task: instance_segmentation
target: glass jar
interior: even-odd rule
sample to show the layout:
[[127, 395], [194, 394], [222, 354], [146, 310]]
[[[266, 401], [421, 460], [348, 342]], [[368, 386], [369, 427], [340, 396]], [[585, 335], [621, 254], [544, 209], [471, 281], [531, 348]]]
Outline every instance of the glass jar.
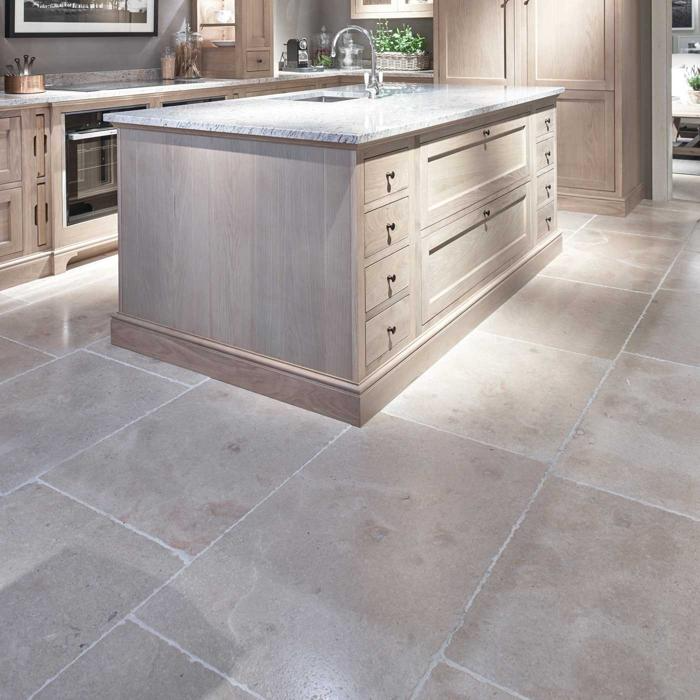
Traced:
[[191, 31], [189, 23], [187, 23], [182, 31], [175, 33], [176, 74], [178, 79], [191, 80], [201, 79], [201, 74], [200, 65], [201, 59], [202, 35]]

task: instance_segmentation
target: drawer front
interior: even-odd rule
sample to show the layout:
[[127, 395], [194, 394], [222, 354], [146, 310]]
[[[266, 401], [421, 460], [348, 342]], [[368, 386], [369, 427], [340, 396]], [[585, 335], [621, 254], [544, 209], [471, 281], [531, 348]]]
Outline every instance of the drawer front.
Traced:
[[537, 176], [537, 206], [539, 207], [556, 200], [557, 193], [556, 170], [554, 169]]
[[407, 239], [410, 233], [410, 214], [409, 197], [400, 200], [371, 211], [365, 214], [365, 220], [364, 243], [365, 257], [369, 257], [383, 250], [395, 247]]
[[364, 190], [364, 200], [366, 204], [370, 203], [388, 195], [408, 188], [410, 179], [410, 163], [408, 149], [367, 160], [364, 166], [365, 185]]
[[23, 192], [22, 187], [0, 190], [0, 257], [16, 254], [23, 251]]
[[258, 51], [250, 51], [246, 52], [246, 72], [256, 72], [269, 71], [271, 65], [270, 52], [266, 50], [262, 50]]
[[411, 336], [411, 297], [408, 296], [390, 307], [366, 323], [365, 349], [366, 365], [368, 366], [385, 356], [388, 356], [400, 347], [402, 343]]
[[556, 206], [554, 202], [545, 206], [538, 210], [537, 217], [537, 240], [538, 242], [557, 230], [557, 215]]
[[556, 130], [556, 109], [552, 108], [553, 109], [543, 110], [535, 114], [535, 129], [537, 138], [543, 137], [550, 134], [554, 134]]
[[505, 264], [525, 254], [529, 247], [529, 209], [528, 184], [490, 203], [482, 209], [460, 218], [423, 239], [421, 250], [422, 318], [425, 324], [453, 303], [482, 286]]
[[530, 173], [528, 138], [528, 128], [529, 118], [522, 118], [424, 144], [421, 149], [421, 227], [424, 228], [460, 211], [471, 207], [496, 196], [504, 190], [521, 183]]
[[536, 146], [537, 153], [536, 158], [536, 167], [538, 173], [552, 167], [556, 164], [556, 145], [554, 137], [538, 142]]
[[368, 267], [365, 271], [365, 291], [366, 303], [365, 308], [368, 312], [383, 303], [393, 298], [400, 292], [409, 287], [410, 281], [410, 270], [411, 248], [407, 247]]

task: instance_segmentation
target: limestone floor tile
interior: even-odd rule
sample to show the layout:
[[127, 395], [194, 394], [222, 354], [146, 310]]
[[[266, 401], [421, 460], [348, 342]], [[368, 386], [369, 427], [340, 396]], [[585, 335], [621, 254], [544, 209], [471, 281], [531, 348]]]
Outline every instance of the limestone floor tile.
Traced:
[[643, 211], [647, 209], [666, 210], [673, 210], [689, 212], [696, 212], [700, 219], [700, 202], [687, 201], [678, 199], [675, 199], [667, 201], [656, 201], [647, 199], [642, 201], [638, 206], [636, 211]]
[[0, 500], [0, 672], [0, 697], [10, 699], [27, 697], [98, 638], [180, 568], [182, 562], [164, 549], [42, 485], [30, 485]]
[[0, 385], [0, 492], [5, 492], [38, 475], [78, 451], [92, 444], [186, 390], [177, 384], [84, 352], [78, 352]]
[[282, 698], [407, 698], [428, 666], [430, 660], [458, 619], [465, 603], [523, 509], [544, 472], [542, 464], [380, 414], [362, 430], [350, 430], [144, 606], [137, 616], [204, 660], [270, 700]]
[[586, 228], [632, 234], [652, 236], [677, 240], [685, 241], [700, 219], [700, 209], [694, 207], [688, 211], [638, 207], [626, 217], [608, 216], [597, 216]]
[[625, 354], [606, 382], [558, 466], [560, 472], [570, 477], [700, 518], [700, 369], [642, 358]]
[[682, 246], [681, 242], [634, 235], [584, 229], [567, 239], [563, 253], [543, 270], [543, 275], [651, 293], [656, 289]]
[[475, 331], [385, 408], [386, 412], [547, 461], [553, 458], [564, 439], [574, 426], [581, 412], [609, 366], [610, 362]]
[[577, 231], [585, 225], [589, 223], [594, 217], [590, 214], [560, 210], [558, 213], [558, 225], [560, 229], [571, 231]]
[[433, 671], [430, 677], [418, 695], [416, 700], [513, 700], [513, 695], [487, 684], [481, 682], [469, 675], [449, 665], [441, 663]]
[[700, 294], [689, 292], [680, 292], [661, 289], [655, 297], [647, 312], [632, 337], [627, 349], [632, 352], [668, 360], [700, 366]]
[[195, 662], [170, 645], [131, 622], [127, 622], [114, 630], [36, 696], [36, 700], [127, 700], [250, 700], [253, 696], [234, 686], [214, 672]]
[[345, 428], [342, 423], [218, 382], [210, 381], [52, 471], [45, 479], [60, 488], [179, 549], [195, 555], [318, 452]]
[[14, 298], [8, 295], [4, 293], [0, 293], [0, 314], [2, 314], [19, 307], [24, 306], [25, 302]]
[[554, 279], [540, 276], [530, 282], [479, 327], [484, 330], [493, 333], [598, 357], [612, 359], [618, 354], [651, 297], [647, 294], [606, 288], [565, 280]]
[[0, 338], [0, 383], [26, 371], [51, 360], [51, 356], [4, 339]]
[[110, 315], [117, 310], [117, 280], [110, 279], [102, 282], [96, 282], [54, 295], [44, 300], [35, 302], [4, 314], [0, 315], [0, 335], [11, 339], [20, 341], [35, 348], [58, 355], [65, 354], [109, 335]]
[[700, 293], [700, 252], [693, 252], [689, 251], [682, 254], [671, 269], [668, 276], [664, 281], [663, 288], [678, 291], [695, 292]]
[[700, 596], [696, 593], [700, 571], [700, 525], [682, 517], [554, 478], [545, 486], [468, 613], [463, 627], [456, 634], [445, 655], [471, 670], [528, 697], [543, 700], [567, 700], [695, 698], [700, 684], [700, 626]]
[[86, 348], [88, 350], [109, 358], [132, 365], [167, 378], [175, 380], [191, 386], [198, 384], [205, 380], [205, 376], [190, 370], [167, 363], [112, 345], [109, 337], [97, 341]]

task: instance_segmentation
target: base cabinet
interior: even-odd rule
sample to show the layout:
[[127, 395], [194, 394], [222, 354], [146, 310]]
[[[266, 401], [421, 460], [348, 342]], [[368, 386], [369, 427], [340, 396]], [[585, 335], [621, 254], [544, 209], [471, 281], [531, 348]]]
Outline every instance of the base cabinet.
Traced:
[[10, 189], [0, 190], [0, 257], [16, 254], [23, 250], [23, 195], [22, 186]]

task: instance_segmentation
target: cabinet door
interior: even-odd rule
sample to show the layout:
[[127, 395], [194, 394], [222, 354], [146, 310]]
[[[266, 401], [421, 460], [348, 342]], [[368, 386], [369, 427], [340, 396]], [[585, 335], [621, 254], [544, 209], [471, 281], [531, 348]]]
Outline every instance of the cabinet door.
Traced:
[[22, 187], [0, 191], [0, 257], [20, 253], [23, 249], [22, 203]]
[[610, 192], [615, 191], [615, 116], [614, 93], [605, 91], [592, 92], [580, 91], [570, 91], [561, 96], [558, 102], [557, 127], [559, 186], [563, 188], [594, 190]]
[[20, 116], [6, 117], [0, 119], [0, 184], [19, 182], [22, 177], [21, 119]]
[[272, 46], [272, 13], [271, 0], [244, 0], [245, 4], [245, 23], [246, 45], [246, 49], [269, 48]]
[[467, 84], [511, 85], [515, 84], [516, 54], [515, 5], [513, 1], [487, 0], [440, 0], [438, 7], [438, 59], [439, 81]]
[[384, 17], [393, 14], [396, 10], [398, 0], [351, 0], [351, 14], [352, 18], [356, 19], [380, 17]]
[[615, 86], [615, 41], [614, 36], [615, 0], [566, 0], [564, 12], [561, 0], [529, 0], [527, 7], [528, 37], [528, 84], [545, 86], [554, 85], [577, 90], [612, 90]]

